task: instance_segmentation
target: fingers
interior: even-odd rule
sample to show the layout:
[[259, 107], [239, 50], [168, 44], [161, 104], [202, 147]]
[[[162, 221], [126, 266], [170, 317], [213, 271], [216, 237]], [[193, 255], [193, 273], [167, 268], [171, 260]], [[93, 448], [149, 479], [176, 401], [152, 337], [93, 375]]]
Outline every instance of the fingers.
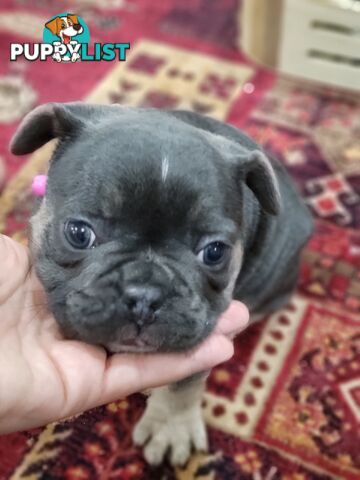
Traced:
[[221, 317], [216, 327], [215, 331], [222, 334], [232, 338], [246, 328], [249, 322], [249, 312], [246, 306], [242, 303], [238, 301], [233, 301], [228, 309]]
[[201, 345], [189, 352], [178, 354], [120, 354], [114, 355], [109, 358], [105, 373], [103, 395], [102, 402], [109, 402], [135, 392], [174, 382], [196, 373], [208, 370], [232, 357], [234, 350], [232, 342], [228, 337], [240, 332], [247, 326], [249, 319], [249, 313], [244, 304], [234, 301], [221, 318], [213, 334], [204, 341]]
[[0, 263], [1, 267], [0, 272], [0, 305], [10, 298], [23, 283], [30, 270], [30, 261], [28, 251], [28, 249], [5, 235], [0, 234]]
[[139, 355], [129, 354], [119, 354], [111, 356], [105, 373], [102, 403], [113, 401], [129, 394], [167, 384], [175, 382], [195, 373], [209, 370], [216, 365], [225, 361], [231, 358], [234, 352], [233, 344], [227, 337], [214, 333], [201, 345], [190, 353], [178, 354], [157, 354], [151, 355], [143, 354]]

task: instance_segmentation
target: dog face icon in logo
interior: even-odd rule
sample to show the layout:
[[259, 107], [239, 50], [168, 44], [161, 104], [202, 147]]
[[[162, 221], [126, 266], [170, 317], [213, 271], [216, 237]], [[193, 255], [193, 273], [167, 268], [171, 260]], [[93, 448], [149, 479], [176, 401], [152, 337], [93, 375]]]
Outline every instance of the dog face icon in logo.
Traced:
[[87, 43], [87, 40], [78, 41], [78, 37], [85, 33], [83, 21], [76, 15], [68, 13], [64, 14], [61, 14], [53, 18], [45, 24], [44, 38], [45, 40], [45, 34], [46, 28], [51, 34], [52, 38], [56, 37], [56, 39], [50, 42], [55, 46], [59, 46], [62, 44], [68, 47], [65, 54], [60, 53], [64, 50], [59, 48], [60, 51], [56, 51], [52, 56], [53, 59], [58, 62], [77, 62], [81, 57], [79, 50], [80, 46], [79, 43]]

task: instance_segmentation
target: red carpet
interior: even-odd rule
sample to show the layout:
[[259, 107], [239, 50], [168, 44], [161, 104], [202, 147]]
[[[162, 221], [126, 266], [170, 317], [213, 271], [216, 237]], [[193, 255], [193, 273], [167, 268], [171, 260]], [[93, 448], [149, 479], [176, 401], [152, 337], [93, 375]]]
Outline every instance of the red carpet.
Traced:
[[60, 10], [57, 1], [2, 0], [0, 8], [0, 156], [7, 169], [7, 182], [0, 198], [0, 230], [21, 241], [26, 239], [25, 229], [32, 202], [29, 186], [34, 175], [45, 170], [49, 153], [46, 149], [26, 158], [12, 157], [7, 150], [9, 140], [23, 114], [40, 102], [87, 99], [92, 101], [193, 109], [228, 121], [244, 129], [283, 162], [290, 172], [317, 219], [316, 231], [304, 253], [298, 289], [289, 306], [262, 323], [249, 328], [236, 342], [236, 353], [232, 360], [212, 371], [204, 401], [204, 412], [209, 429], [210, 451], [207, 455], [194, 455], [186, 469], [174, 471], [168, 464], [152, 470], [145, 464], [140, 451], [132, 446], [130, 436], [132, 428], [144, 408], [144, 398], [138, 395], [87, 413], [70, 421], [34, 431], [0, 437], [0, 479], [156, 479], [324, 480], [334, 478], [353, 480], [360, 478], [360, 172], [360, 98], [324, 90], [313, 91], [300, 85], [279, 79], [247, 63], [236, 47], [239, 2], [235, 0], [172, 0], [147, 2], [143, 0], [80, 0], [62, 3], [61, 10], [80, 14], [90, 27], [91, 42], [131, 42], [127, 62], [80, 63], [64, 65], [53, 62], [6, 62], [9, 42], [41, 42], [43, 24]]

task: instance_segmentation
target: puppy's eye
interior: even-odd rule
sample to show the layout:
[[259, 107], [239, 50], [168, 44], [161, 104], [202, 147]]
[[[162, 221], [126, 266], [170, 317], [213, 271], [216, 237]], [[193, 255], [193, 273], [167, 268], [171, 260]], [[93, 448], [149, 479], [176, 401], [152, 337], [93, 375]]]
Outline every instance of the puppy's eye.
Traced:
[[214, 266], [219, 264], [224, 261], [230, 248], [226, 244], [222, 242], [217, 241], [209, 244], [203, 249], [199, 252], [198, 257], [203, 263], [209, 266]]
[[71, 246], [77, 249], [88, 249], [94, 246], [96, 238], [95, 234], [90, 226], [86, 222], [79, 220], [69, 220], [65, 225], [65, 236], [67, 240]]

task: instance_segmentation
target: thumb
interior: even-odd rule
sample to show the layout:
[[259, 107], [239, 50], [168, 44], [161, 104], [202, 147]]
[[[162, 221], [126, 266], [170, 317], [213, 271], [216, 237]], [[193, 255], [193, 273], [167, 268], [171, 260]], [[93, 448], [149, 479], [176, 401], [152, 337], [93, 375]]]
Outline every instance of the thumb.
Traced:
[[175, 382], [199, 372], [206, 371], [232, 357], [234, 350], [233, 345], [227, 336], [231, 333], [238, 332], [246, 327], [249, 317], [246, 307], [239, 302], [233, 302], [231, 306], [220, 319], [213, 333], [201, 344], [190, 352], [169, 354], [117, 354], [110, 357], [105, 371], [102, 403], [113, 401], [124, 395], [124, 379], [127, 379], [125, 395], [139, 391]]
[[[151, 388], [173, 383], [199, 372], [207, 371], [216, 365], [230, 359], [234, 352], [233, 343], [224, 335], [213, 334], [195, 350], [185, 354], [121, 354], [110, 357], [108, 366], [105, 373], [102, 395], [99, 404], [115, 401], [120, 397]], [[126, 391], [124, 391], [124, 379], [126, 379]]]

